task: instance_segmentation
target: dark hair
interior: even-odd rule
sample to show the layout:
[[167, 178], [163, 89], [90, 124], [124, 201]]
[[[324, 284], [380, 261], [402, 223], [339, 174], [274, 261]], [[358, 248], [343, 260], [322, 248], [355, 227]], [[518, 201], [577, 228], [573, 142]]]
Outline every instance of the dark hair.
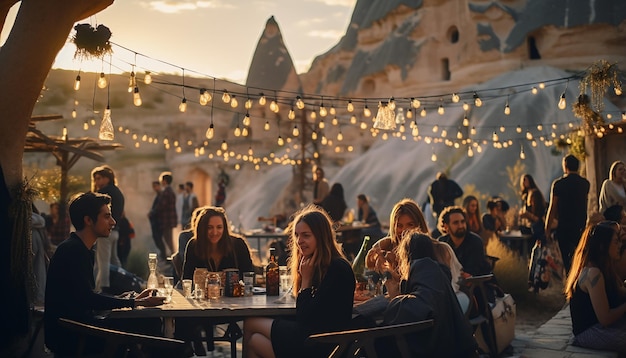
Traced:
[[72, 224], [77, 231], [83, 230], [85, 226], [84, 217], [87, 216], [91, 218], [94, 223], [97, 222], [98, 215], [102, 206], [111, 204], [111, 199], [109, 195], [99, 193], [87, 192], [88, 193], [77, 194], [70, 199], [69, 209], [69, 213]]
[[209, 243], [207, 229], [211, 217], [219, 216], [224, 227], [222, 236], [217, 244], [218, 249], [222, 255], [226, 256], [232, 252], [234, 248], [225, 211], [222, 207], [217, 207], [207, 206], [193, 212], [197, 214], [197, 218], [193, 222], [193, 230], [196, 241], [195, 252], [198, 257], [205, 260], [210, 258], [211, 247]]
[[565, 168], [571, 171], [576, 172], [579, 170], [580, 162], [578, 158], [577, 159], [574, 155], [568, 154], [570, 155], [565, 156], [563, 160], [563, 162], [565, 166]]
[[192, 189], [193, 189], [194, 185], [193, 182], [189, 181], [188, 181], [184, 184], [187, 186]]
[[185, 189], [185, 185], [183, 184], [179, 184], [178, 187], [178, 189], [183, 190]]
[[[109, 166], [105, 165], [101, 166], [99, 166], [93, 169], [91, 173], [92, 179], [95, 179], [95, 176], [98, 175], [106, 178], [109, 180], [109, 184], [115, 185], [116, 184], [116, 180], [114, 172]], [[95, 187], [95, 182], [92, 189], [93, 191], [97, 191], [98, 188]]]
[[396, 238], [396, 225], [400, 216], [407, 215], [413, 219], [417, 228], [423, 232], [428, 232], [428, 228], [425, 220], [424, 215], [419, 206], [414, 200], [405, 198], [395, 204], [390, 214], [390, 219], [389, 236], [394, 245], [398, 245], [401, 239], [400, 237]]
[[427, 234], [422, 233], [419, 229], [414, 228], [403, 232], [401, 241], [396, 250], [399, 266], [399, 271], [403, 279], [407, 279], [410, 270], [411, 262], [415, 260], [427, 257], [437, 261], [437, 258], [432, 240]]
[[165, 182], [169, 185], [171, 185], [173, 178], [171, 172], [162, 172], [159, 177], [160, 181], [167, 181]]
[[357, 199], [361, 200], [367, 203], [368, 201], [368, 200], [365, 194], [359, 194], [357, 197]]
[[162, 184], [158, 181], [153, 181], [152, 183], [153, 187], [155, 185], [159, 185]]
[[334, 183], [336, 184], [333, 184], [330, 190], [330, 194], [337, 197], [344, 198], [344, 192], [342, 184], [338, 183]]
[[[533, 177], [529, 174], [525, 174], [521, 176], [520, 181], [520, 186], [522, 194], [526, 193], [531, 189], [538, 189]], [[524, 179], [528, 179], [529, 184], [529, 188], [525, 188], [524, 185]]]
[[449, 206], [445, 208], [444, 208], [441, 213], [439, 217], [438, 224], [438, 228], [441, 233], [445, 232], [444, 228], [444, 224], [449, 224], [451, 215], [457, 213], [461, 214], [467, 221], [467, 216], [465, 212], [462, 207], [456, 206]]
[[604, 218], [607, 220], [614, 221], [619, 223], [622, 219], [623, 208], [621, 205], [617, 204], [606, 209], [603, 213]]

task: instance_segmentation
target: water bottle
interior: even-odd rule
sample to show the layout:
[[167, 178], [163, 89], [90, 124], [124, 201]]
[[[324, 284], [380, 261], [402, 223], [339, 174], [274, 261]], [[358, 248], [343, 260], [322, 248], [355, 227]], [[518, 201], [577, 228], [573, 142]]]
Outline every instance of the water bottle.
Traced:
[[157, 266], [157, 254], [155, 253], [149, 253], [148, 260], [148, 264], [150, 272], [148, 277], [147, 286], [148, 289], [156, 289], [158, 286], [158, 281], [156, 272]]

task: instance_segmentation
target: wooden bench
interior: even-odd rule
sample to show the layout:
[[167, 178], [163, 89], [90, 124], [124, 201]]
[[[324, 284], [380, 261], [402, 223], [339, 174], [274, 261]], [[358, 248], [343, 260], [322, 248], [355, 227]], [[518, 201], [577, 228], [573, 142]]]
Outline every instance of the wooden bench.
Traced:
[[80, 339], [76, 356], [81, 358], [85, 346], [86, 336], [103, 338], [106, 342], [105, 347], [105, 352], [103, 352], [102, 357], [114, 357], [117, 351], [121, 348], [129, 349], [134, 352], [140, 357], [142, 356], [139, 346], [150, 347], [156, 347], [164, 349], [178, 356], [182, 356], [185, 346], [185, 342], [180, 340], [120, 331], [91, 325], [63, 318], [59, 318], [60, 325], [72, 330], [80, 335]]
[[307, 342], [312, 343], [319, 343], [336, 345], [329, 358], [342, 357], [359, 357], [364, 353], [369, 358], [378, 358], [375, 347], [375, 342], [377, 338], [388, 337], [392, 336], [396, 338], [396, 343], [402, 358], [410, 358], [411, 354], [405, 338], [406, 334], [417, 332], [432, 327], [435, 321], [431, 319], [422, 321], [363, 329], [358, 329], [336, 332], [315, 334], [308, 337]]

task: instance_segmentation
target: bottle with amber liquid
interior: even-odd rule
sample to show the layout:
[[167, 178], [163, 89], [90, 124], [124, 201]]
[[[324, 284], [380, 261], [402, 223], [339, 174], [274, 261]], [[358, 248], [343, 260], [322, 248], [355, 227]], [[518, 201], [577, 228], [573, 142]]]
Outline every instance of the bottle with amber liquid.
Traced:
[[279, 265], [278, 265], [275, 253], [275, 248], [270, 248], [270, 256], [268, 265], [266, 267], [266, 296], [278, 296], [280, 292], [280, 286]]

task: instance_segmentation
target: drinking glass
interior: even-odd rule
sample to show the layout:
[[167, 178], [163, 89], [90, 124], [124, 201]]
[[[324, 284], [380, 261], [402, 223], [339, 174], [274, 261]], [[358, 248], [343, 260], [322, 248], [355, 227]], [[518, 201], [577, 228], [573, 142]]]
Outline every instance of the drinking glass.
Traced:
[[163, 278], [164, 280], [164, 286], [166, 297], [166, 301], [171, 301], [173, 290], [173, 277], [167, 277], [167, 276]]
[[204, 299], [204, 287], [199, 284], [195, 284], [194, 295], [195, 295], [195, 299], [200, 300]]
[[281, 292], [288, 292], [291, 287], [291, 278], [289, 274], [287, 266], [280, 266], [279, 269], [280, 284], [280, 288]]
[[255, 273], [253, 272], [244, 272], [243, 274], [244, 290], [244, 295], [247, 296], [252, 296], [253, 292]]
[[207, 285], [207, 298], [213, 300], [217, 300], [220, 296], [221, 282], [220, 278], [220, 274], [216, 272], [212, 272], [208, 274], [206, 283]]
[[185, 298], [191, 298], [192, 296], [192, 280], [188, 279], [183, 279], [182, 282], [183, 294]]

